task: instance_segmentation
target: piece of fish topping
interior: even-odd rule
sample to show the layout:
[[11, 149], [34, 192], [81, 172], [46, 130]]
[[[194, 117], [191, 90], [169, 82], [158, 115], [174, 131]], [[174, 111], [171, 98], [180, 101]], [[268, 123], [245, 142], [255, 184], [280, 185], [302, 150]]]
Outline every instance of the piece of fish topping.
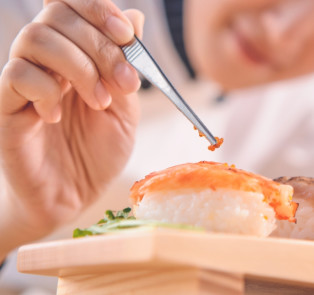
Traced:
[[314, 207], [314, 178], [301, 176], [293, 177], [288, 177], [285, 176], [274, 179], [274, 181], [284, 184], [286, 184], [291, 185], [294, 189], [294, 193], [293, 197], [294, 201], [298, 202], [299, 199], [304, 200], [310, 202], [313, 207]]

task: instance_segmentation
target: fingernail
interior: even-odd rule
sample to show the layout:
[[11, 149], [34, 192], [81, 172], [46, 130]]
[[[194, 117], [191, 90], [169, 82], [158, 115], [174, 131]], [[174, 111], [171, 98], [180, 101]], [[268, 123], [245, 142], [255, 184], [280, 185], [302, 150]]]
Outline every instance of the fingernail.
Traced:
[[113, 39], [118, 45], [122, 45], [128, 42], [132, 39], [134, 35], [134, 31], [131, 25], [123, 21], [117, 17], [115, 16], [109, 16], [106, 22], [106, 27], [109, 32], [109, 33]]
[[61, 105], [58, 103], [53, 110], [51, 115], [52, 117], [52, 122], [54, 123], [58, 123], [61, 119], [61, 115], [62, 111], [61, 109]]
[[106, 108], [110, 105], [111, 101], [111, 97], [109, 93], [101, 81], [99, 80], [96, 85], [95, 90], [95, 96], [97, 100], [99, 108], [99, 109], [103, 109], [102, 110]]
[[140, 82], [136, 72], [130, 65], [124, 62], [122, 62], [117, 64], [114, 70], [114, 78], [119, 87], [124, 91], [129, 92], [134, 92], [138, 90], [140, 86]]

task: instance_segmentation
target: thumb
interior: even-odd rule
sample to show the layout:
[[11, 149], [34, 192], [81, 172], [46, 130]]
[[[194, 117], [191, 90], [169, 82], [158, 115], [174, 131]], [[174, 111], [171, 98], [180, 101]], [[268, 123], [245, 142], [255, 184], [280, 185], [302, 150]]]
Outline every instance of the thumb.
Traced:
[[136, 9], [127, 9], [129, 10], [124, 10], [123, 13], [130, 21], [132, 24], [134, 28], [134, 31], [137, 37], [139, 37], [141, 40], [143, 33], [143, 29], [145, 17], [143, 13], [140, 11]]

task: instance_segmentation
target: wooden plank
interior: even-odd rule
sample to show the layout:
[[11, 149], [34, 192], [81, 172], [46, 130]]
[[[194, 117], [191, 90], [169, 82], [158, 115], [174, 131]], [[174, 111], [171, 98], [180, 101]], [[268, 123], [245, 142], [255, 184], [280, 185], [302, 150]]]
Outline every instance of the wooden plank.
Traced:
[[205, 295], [244, 295], [245, 282], [244, 277], [241, 275], [214, 271], [203, 269], [199, 269], [198, 272], [199, 283], [198, 288], [198, 294]]
[[245, 295], [276, 295], [280, 294], [289, 295], [314, 295], [314, 285], [303, 285], [299, 283], [295, 282], [280, 281], [274, 280], [270, 280], [258, 278], [245, 278]]
[[67, 295], [72, 294], [79, 295], [83, 295], [87, 294], [92, 295], [124, 295], [128, 294], [137, 295], [180, 295], [184, 294], [195, 295], [243, 295], [244, 285], [244, 281], [242, 277], [222, 273], [214, 272], [192, 268], [181, 267], [179, 268], [166, 268], [155, 271], [148, 270], [128, 271], [121, 271], [95, 275], [82, 275], [59, 278], [57, 295]]
[[103, 272], [106, 269], [114, 269], [118, 264], [119, 270], [121, 264], [125, 264], [126, 269], [129, 265], [152, 263], [154, 244], [154, 236], [146, 233], [137, 232], [131, 232], [121, 235], [106, 235], [89, 237], [77, 239], [62, 240], [23, 246], [18, 250], [18, 260], [17, 267], [20, 272], [43, 275], [57, 276], [61, 276], [73, 274], [84, 274], [93, 273], [98, 269]]
[[156, 256], [160, 261], [166, 261], [170, 263], [180, 263], [218, 271], [235, 273], [261, 277], [272, 278], [314, 284], [314, 242], [312, 241], [272, 238], [259, 238], [247, 236], [219, 234], [198, 234], [190, 235], [192, 233], [164, 231], [158, 237], [155, 242]]
[[288, 281], [296, 281], [314, 284], [314, 243], [310, 241], [302, 241], [272, 238], [258, 238], [233, 235], [193, 232], [182, 230], [157, 229], [148, 231], [131, 231], [121, 234], [67, 240], [24, 246], [18, 252], [18, 270], [27, 273], [61, 276], [78, 274], [82, 275], [109, 270], [122, 270], [135, 265], [140, 267], [149, 266], [154, 268], [179, 265], [231, 273], [280, 279]]

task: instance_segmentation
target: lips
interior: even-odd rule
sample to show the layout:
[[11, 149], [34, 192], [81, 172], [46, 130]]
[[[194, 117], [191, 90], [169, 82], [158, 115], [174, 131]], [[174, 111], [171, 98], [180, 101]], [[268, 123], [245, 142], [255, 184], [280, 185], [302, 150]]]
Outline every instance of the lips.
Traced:
[[233, 28], [233, 33], [236, 40], [238, 46], [241, 52], [245, 57], [247, 59], [251, 62], [255, 64], [264, 64], [269, 63], [269, 61], [265, 55], [259, 48], [258, 44], [239, 30], [235, 28]]

